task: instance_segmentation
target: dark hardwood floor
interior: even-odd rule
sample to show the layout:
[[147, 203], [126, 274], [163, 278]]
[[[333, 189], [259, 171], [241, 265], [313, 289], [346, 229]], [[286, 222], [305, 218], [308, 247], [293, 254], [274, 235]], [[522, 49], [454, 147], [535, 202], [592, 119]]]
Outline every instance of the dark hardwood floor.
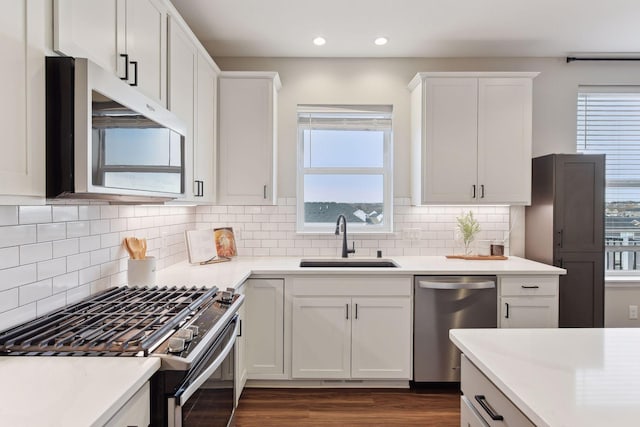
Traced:
[[458, 427], [460, 423], [460, 395], [458, 391], [432, 390], [383, 389], [276, 389], [245, 388], [235, 413], [236, 427], [304, 426], [391, 426]]

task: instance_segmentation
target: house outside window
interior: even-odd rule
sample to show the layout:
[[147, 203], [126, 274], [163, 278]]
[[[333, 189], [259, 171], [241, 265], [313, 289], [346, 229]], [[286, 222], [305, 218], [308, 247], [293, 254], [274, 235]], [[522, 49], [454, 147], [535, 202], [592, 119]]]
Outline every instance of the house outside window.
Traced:
[[330, 105], [298, 105], [298, 165], [297, 198], [297, 232], [333, 233], [338, 215], [343, 214], [347, 219], [350, 233], [378, 233], [391, 232], [393, 224], [392, 185], [392, 106]]
[[640, 87], [579, 87], [577, 115], [577, 152], [588, 154], [606, 154], [605, 224], [605, 267], [608, 273], [629, 272], [637, 274], [640, 269]]

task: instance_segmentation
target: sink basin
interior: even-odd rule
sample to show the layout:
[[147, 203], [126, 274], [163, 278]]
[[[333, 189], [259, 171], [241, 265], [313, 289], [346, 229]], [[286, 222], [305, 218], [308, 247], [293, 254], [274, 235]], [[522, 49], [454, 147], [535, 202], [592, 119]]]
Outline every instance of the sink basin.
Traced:
[[339, 267], [346, 268], [382, 268], [389, 267], [396, 268], [399, 266], [392, 259], [370, 259], [344, 258], [339, 258], [337, 259], [302, 259], [300, 263], [300, 267], [331, 268]]

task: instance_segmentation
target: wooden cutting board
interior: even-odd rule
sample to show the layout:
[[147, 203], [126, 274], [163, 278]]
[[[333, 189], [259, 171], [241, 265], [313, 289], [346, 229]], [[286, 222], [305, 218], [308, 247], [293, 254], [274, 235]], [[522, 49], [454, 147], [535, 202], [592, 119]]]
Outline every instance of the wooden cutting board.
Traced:
[[476, 255], [446, 255], [446, 258], [451, 259], [477, 260], [507, 260], [508, 258], [507, 256], [497, 255], [490, 255], [486, 256]]

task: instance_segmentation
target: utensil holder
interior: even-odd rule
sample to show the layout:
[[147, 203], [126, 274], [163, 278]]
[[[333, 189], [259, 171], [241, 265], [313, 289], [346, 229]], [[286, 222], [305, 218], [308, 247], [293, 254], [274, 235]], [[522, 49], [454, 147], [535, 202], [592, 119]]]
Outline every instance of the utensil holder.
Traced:
[[156, 257], [150, 256], [139, 260], [135, 259], [128, 259], [128, 269], [127, 273], [129, 285], [156, 285]]

